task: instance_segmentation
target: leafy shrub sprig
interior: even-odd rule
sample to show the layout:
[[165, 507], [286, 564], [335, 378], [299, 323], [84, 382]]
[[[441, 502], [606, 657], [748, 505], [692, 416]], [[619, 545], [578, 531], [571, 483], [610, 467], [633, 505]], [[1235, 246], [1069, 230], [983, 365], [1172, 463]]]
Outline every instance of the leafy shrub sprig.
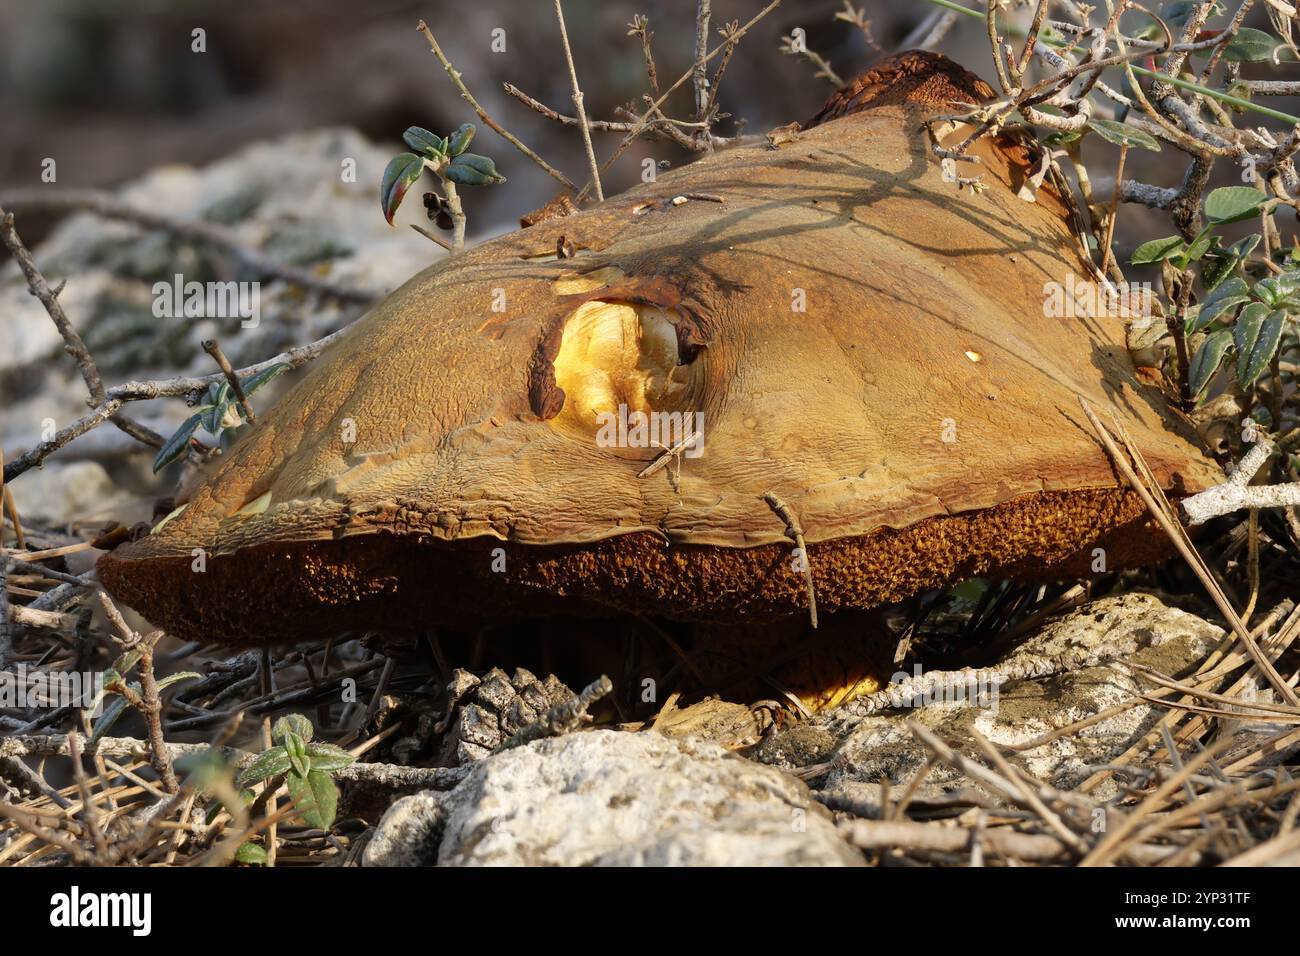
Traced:
[[432, 194], [425, 199], [431, 217], [445, 228], [449, 225], [453, 232], [453, 248], [461, 248], [464, 240], [465, 219], [456, 186], [484, 186], [506, 182], [505, 177], [499, 174], [491, 158], [466, 151], [475, 133], [475, 125], [466, 123], [444, 138], [420, 127], [412, 126], [405, 131], [402, 138], [413, 151], [400, 153], [389, 162], [384, 172], [380, 188], [381, 205], [386, 219], [391, 226], [395, 214], [408, 191], [427, 168], [440, 179], [443, 197]]
[[[200, 426], [219, 441], [225, 431], [239, 427], [244, 421], [239, 412], [238, 400], [228, 381], [213, 382], [205, 392], [196, 410], [163, 445], [154, 459], [153, 469], [155, 473], [186, 454], [194, 434]], [[246, 397], [251, 394], [291, 367], [288, 363], [278, 363], [239, 381]]]
[[355, 757], [338, 746], [322, 742], [312, 742], [314, 729], [310, 720], [303, 715], [293, 714], [277, 720], [272, 729], [273, 746], [258, 756], [237, 778], [236, 785], [243, 788], [283, 775], [298, 814], [308, 825], [325, 830], [332, 826], [337, 812], [338, 789], [330, 774], [354, 763]]
[[1189, 343], [1197, 346], [1188, 366], [1187, 389], [1192, 400], [1202, 400], [1214, 375], [1227, 359], [1235, 363], [1237, 385], [1246, 392], [1277, 357], [1287, 328], [1294, 328], [1300, 310], [1300, 262], [1284, 261], [1293, 268], [1255, 280], [1246, 275], [1243, 265], [1263, 238], [1255, 233], [1225, 247], [1217, 228], [1268, 214], [1277, 203], [1255, 188], [1236, 186], [1213, 190], [1206, 198], [1203, 210], [1207, 225], [1189, 242], [1176, 235], [1148, 241], [1136, 248], [1131, 261], [1136, 265], [1166, 262], [1181, 273], [1196, 265], [1204, 299], [1186, 310], [1181, 331]]

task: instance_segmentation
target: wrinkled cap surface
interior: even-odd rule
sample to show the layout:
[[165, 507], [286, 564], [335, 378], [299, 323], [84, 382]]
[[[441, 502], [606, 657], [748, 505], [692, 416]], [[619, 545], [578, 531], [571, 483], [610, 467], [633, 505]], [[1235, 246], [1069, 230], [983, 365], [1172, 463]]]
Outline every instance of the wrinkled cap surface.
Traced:
[[[1136, 380], [1118, 317], [1049, 314], [1044, 295], [1090, 281], [1065, 205], [1047, 185], [1032, 203], [1017, 197], [1034, 157], [1008, 137], [976, 146], [983, 165], [958, 167], [990, 187], [979, 195], [948, 182], [919, 125], [936, 103], [882, 100], [857, 110], [843, 93], [833, 116], [774, 149], [762, 144], [720, 151], [577, 215], [547, 221], [476, 247], [423, 271], [357, 322], [236, 445], [178, 515], [152, 534], [104, 557], [100, 575], [112, 593], [180, 635], [253, 640], [292, 637], [307, 628], [374, 621], [423, 625], [581, 605], [723, 621], [801, 612], [807, 600], [785, 523], [762, 498], [775, 493], [801, 523], [823, 608], [868, 606], [974, 573], [1086, 573], [1098, 542], [1110, 551], [1110, 566], [1153, 558], [1164, 549], [1086, 422], [1078, 399], [1119, 417], [1165, 488], [1192, 492], [1220, 479], [1220, 470], [1180, 433], [1159, 395]], [[977, 100], [988, 88], [944, 60], [958, 99]], [[698, 430], [702, 436], [649, 475], [646, 468]], [[637, 412], [659, 422], [658, 433], [636, 433]], [[557, 243], [576, 246], [574, 258], [555, 258]], [[196, 548], [207, 557], [203, 573], [191, 570]]]

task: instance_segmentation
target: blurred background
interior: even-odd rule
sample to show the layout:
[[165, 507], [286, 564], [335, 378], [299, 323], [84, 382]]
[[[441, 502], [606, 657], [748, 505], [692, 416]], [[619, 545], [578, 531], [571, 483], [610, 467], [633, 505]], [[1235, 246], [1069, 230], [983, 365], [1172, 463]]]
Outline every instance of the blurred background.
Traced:
[[[551, 122], [502, 93], [507, 81], [563, 113], [572, 114], [569, 81], [550, 0], [500, 0], [496, 2], [300, 0], [248, 3], [193, 0], [5, 0], [0, 5], [0, 111], [6, 127], [0, 159], [0, 187], [38, 184], [43, 157], [58, 157], [60, 185], [107, 188], [165, 163], [204, 164], [251, 142], [298, 130], [343, 126], [399, 150], [401, 133], [409, 124], [445, 131], [474, 118], [414, 27], [423, 17], [468, 86], [492, 116], [575, 180], [586, 167], [577, 131]], [[780, 38], [798, 26], [841, 76], [850, 77], [880, 56], [857, 26], [834, 18], [840, 0], [788, 0], [748, 33], [729, 64], [720, 92], [724, 109], [756, 132], [811, 115], [833, 88], [807, 61], [779, 53]], [[640, 100], [648, 85], [638, 38], [628, 35], [628, 24], [638, 12], [649, 18], [659, 75], [665, 87], [689, 68], [693, 54], [695, 0], [567, 0], [564, 13], [590, 116], [615, 120], [614, 108]], [[492, 229], [551, 198], [553, 181], [501, 140], [485, 130], [478, 148], [490, 151], [511, 183], [509, 190], [468, 190], [470, 230]], [[925, 3], [869, 0], [863, 4], [877, 45], [890, 52], [934, 9]], [[670, 143], [639, 143], [613, 169], [606, 191], [617, 191], [636, 180], [645, 154], [677, 164], [687, 157]], [[755, 0], [714, 0], [711, 47], [720, 41], [716, 29], [731, 20], [748, 21], [763, 5]], [[955, 29], [946, 49], [978, 65], [978, 30]], [[688, 83], [667, 104], [671, 115], [686, 116], [692, 99]], [[191, 30], [206, 30], [206, 53], [192, 53]], [[597, 141], [598, 154], [607, 154], [621, 137], [605, 132]], [[505, 51], [492, 51], [493, 30], [504, 30]]]

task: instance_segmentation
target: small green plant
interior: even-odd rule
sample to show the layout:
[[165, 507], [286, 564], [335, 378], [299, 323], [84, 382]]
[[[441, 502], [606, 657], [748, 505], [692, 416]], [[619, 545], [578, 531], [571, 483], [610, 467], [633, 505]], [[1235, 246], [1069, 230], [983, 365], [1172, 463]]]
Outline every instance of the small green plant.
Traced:
[[[92, 702], [92, 710], [103, 702], [103, 698], [112, 695], [113, 699], [104, 705], [92, 728], [89, 743], [93, 746], [116, 724], [128, 707], [142, 710], [142, 683], [137, 680], [128, 680], [128, 676], [141, 662], [144, 656], [144, 648], [132, 647], [119, 656], [104, 674], [100, 695]], [[171, 674], [157, 681], [156, 688], [158, 693], [182, 681], [201, 678], [201, 674], [191, 671], [184, 671]]]
[[355, 757], [337, 746], [322, 742], [311, 742], [314, 731], [311, 721], [302, 715], [294, 714], [279, 719], [272, 728], [273, 746], [258, 756], [237, 778], [236, 785], [242, 789], [283, 775], [298, 814], [309, 826], [327, 830], [334, 824], [339, 791], [330, 774], [354, 763]]
[[[218, 441], [225, 431], [239, 427], [244, 421], [239, 412], [239, 402], [228, 381], [213, 382], [205, 392], [197, 409], [162, 446], [152, 464], [155, 473], [185, 455], [195, 432], [201, 426]], [[246, 398], [291, 366], [287, 363], [278, 363], [239, 381]]]
[[1216, 230], [1223, 226], [1268, 214], [1277, 203], [1255, 188], [1236, 186], [1217, 189], [1208, 194], [1204, 204], [1205, 227], [1189, 242], [1175, 235], [1145, 242], [1136, 249], [1131, 260], [1134, 265], [1165, 263], [1182, 274], [1196, 265], [1204, 299], [1184, 311], [1181, 332], [1188, 344], [1196, 346], [1187, 371], [1187, 395], [1196, 402], [1203, 398], [1211, 380], [1227, 358], [1235, 362], [1236, 382], [1243, 392], [1249, 390], [1279, 354], [1284, 334], [1300, 318], [1300, 269], [1294, 252], [1276, 266], [1280, 271], [1254, 280], [1242, 267], [1263, 238], [1255, 233], [1225, 247]]
[[444, 195], [428, 194], [425, 204], [431, 216], [442, 224], [449, 222], [453, 233], [453, 248], [461, 248], [464, 239], [465, 219], [456, 186], [484, 186], [506, 182], [505, 178], [497, 172], [494, 161], [488, 157], [466, 152], [475, 132], [473, 124], [464, 124], [444, 138], [420, 127], [409, 127], [402, 137], [413, 152], [400, 153], [389, 162], [384, 172], [380, 188], [381, 205], [386, 219], [391, 226], [395, 214], [406, 194], [427, 168], [439, 178]]

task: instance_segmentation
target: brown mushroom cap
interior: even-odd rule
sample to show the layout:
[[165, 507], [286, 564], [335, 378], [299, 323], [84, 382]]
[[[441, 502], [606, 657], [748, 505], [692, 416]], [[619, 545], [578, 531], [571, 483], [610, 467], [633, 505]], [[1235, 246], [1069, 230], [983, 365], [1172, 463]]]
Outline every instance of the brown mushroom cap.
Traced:
[[[1168, 416], [1162, 397], [1136, 380], [1118, 318], [1063, 318], [1045, 314], [1044, 286], [1088, 279], [1064, 202], [1047, 186], [1030, 203], [1016, 196], [1031, 166], [1026, 148], [1005, 137], [976, 146], [983, 165], [961, 167], [990, 187], [979, 196], [945, 181], [919, 124], [942, 100], [982, 98], [988, 87], [945, 60], [943, 83], [923, 85], [923, 103], [880, 97], [881, 70], [863, 111], [842, 93], [835, 116], [776, 149], [756, 145], [719, 152], [577, 215], [549, 220], [471, 249], [416, 276], [352, 327], [243, 438], [179, 514], [149, 536], [106, 555], [98, 567], [108, 590], [178, 636], [238, 641], [289, 640], [318, 629], [439, 624], [569, 609], [650, 611], [685, 620], [741, 621], [807, 613], [803, 576], [792, 565], [786, 526], [762, 497], [775, 492], [803, 525], [820, 609], [872, 606], [975, 574], [1041, 576], [1086, 573], [1098, 546], [1112, 568], [1162, 557], [1165, 548], [1083, 418], [1078, 398], [1119, 417], [1165, 488], [1192, 493], [1221, 475]], [[662, 448], [602, 446], [595, 416], [619, 408], [702, 416], [703, 452], [640, 477]], [[554, 258], [564, 239], [578, 247], [576, 258]], [[204, 550], [205, 571], [192, 571], [195, 549]]]

